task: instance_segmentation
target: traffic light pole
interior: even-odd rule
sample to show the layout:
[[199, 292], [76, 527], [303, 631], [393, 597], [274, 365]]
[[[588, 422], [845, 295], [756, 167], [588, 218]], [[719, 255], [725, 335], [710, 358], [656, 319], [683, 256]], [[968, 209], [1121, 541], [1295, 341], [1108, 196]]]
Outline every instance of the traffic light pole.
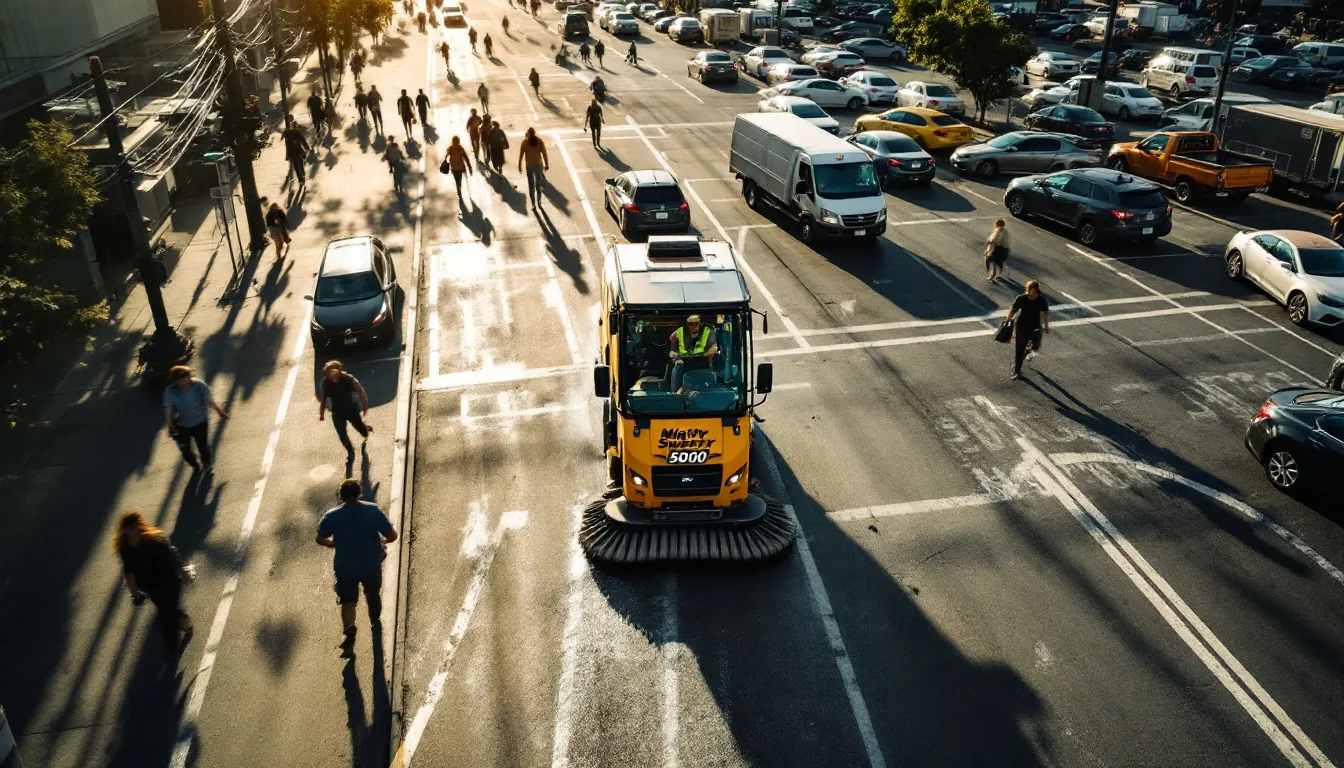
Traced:
[[1221, 107], [1224, 96], [1226, 84], [1232, 66], [1231, 59], [1234, 43], [1237, 37], [1235, 32], [1236, 18], [1239, 2], [1238, 0], [1232, 0], [1229, 18], [1226, 25], [1227, 33], [1227, 40], [1222, 62], [1219, 71], [1219, 77], [1214, 100], [1211, 122], [1209, 129], [1221, 137], [1221, 132], [1219, 128], [1221, 124]]
[[223, 5], [223, 0], [210, 0], [216, 26], [216, 37], [225, 60], [225, 112], [226, 130], [230, 137], [235, 161], [237, 166], [252, 250], [263, 250], [266, 246], [266, 232], [259, 195], [252, 164], [251, 148], [244, 143], [241, 130], [241, 120], [243, 100], [240, 72], [236, 64], [236, 55]]
[[1107, 25], [1101, 52], [1101, 60], [1098, 67], [1094, 89], [1097, 94], [1094, 98], [1096, 103], [1100, 103], [1101, 95], [1104, 91], [1104, 87], [1108, 74], [1109, 56], [1112, 48], [1115, 26], [1117, 20], [1119, 0], [1110, 0], [1107, 18]]

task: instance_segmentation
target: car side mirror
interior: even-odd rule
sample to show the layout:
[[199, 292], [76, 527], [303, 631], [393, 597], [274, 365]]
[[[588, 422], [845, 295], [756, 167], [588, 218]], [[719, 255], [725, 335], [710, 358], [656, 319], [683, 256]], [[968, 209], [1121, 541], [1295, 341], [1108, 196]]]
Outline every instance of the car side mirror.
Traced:
[[611, 393], [610, 378], [610, 369], [608, 365], [594, 365], [593, 374], [593, 384], [595, 397], [600, 398], [609, 398]]
[[615, 181], [613, 178], [608, 178], [604, 180], [604, 184], [607, 185], [614, 185]]
[[799, 181], [796, 185], [795, 190], [795, 194], [802, 195], [810, 194], [810, 187], [807, 181]]
[[305, 295], [304, 294], [303, 299], [307, 301], [313, 301], [314, 297], [311, 295]]
[[1018, 151], [1016, 146], [1011, 146], [1006, 149], [1007, 152], [1014, 152]]
[[756, 384], [755, 389], [756, 393], [762, 395], [770, 393], [773, 387], [773, 367], [772, 363], [766, 362], [758, 364], [756, 376]]

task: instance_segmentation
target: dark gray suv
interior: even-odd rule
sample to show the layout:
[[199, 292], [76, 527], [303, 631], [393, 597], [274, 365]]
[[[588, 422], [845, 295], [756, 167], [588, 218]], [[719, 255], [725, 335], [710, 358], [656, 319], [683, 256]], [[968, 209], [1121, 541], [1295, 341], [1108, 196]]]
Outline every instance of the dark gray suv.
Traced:
[[959, 171], [976, 174], [988, 178], [1001, 174], [1043, 173], [1079, 167], [1091, 167], [1101, 165], [1105, 153], [1101, 149], [1079, 146], [1079, 139], [1071, 135], [1030, 131], [1018, 131], [1001, 135], [984, 142], [962, 145], [953, 152], [950, 159], [953, 166]]
[[673, 175], [661, 170], [637, 170], [604, 181], [604, 207], [616, 220], [620, 227], [622, 235], [629, 239], [638, 234], [657, 232], [685, 233], [689, 231], [690, 221], [689, 206]]
[[1172, 207], [1156, 184], [1129, 174], [1107, 169], [1088, 168], [1063, 171], [1047, 175], [1019, 177], [1010, 183], [1004, 197], [1005, 205], [1013, 216], [1019, 218], [1034, 216], [1050, 219], [1073, 229], [1079, 242], [1090, 247], [1104, 240], [1136, 240], [1151, 242], [1171, 232]]

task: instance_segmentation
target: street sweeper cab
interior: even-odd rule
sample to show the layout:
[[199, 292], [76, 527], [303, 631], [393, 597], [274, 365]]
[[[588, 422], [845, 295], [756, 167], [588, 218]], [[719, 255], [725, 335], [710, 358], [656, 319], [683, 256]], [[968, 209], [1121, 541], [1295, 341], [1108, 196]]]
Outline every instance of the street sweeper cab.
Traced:
[[594, 394], [604, 400], [603, 440], [609, 475], [608, 494], [587, 507], [579, 539], [591, 559], [623, 562], [682, 560], [768, 560], [786, 551], [794, 543], [795, 527], [782, 506], [751, 490], [753, 410], [772, 389], [772, 364], [753, 365], [753, 324], [758, 318], [762, 334], [767, 332], [767, 317], [751, 308], [748, 288], [731, 244], [688, 236], [654, 236], [645, 244], [613, 244], [605, 254], [599, 320], [599, 356], [594, 371]]

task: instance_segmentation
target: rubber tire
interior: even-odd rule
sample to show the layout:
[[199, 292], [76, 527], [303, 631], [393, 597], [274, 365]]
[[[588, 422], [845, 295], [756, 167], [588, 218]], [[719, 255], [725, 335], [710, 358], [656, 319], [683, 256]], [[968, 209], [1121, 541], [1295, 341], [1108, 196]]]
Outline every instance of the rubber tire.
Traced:
[[805, 217], [800, 222], [799, 236], [801, 241], [808, 246], [814, 246], [817, 240], [817, 236], [815, 230], [815, 225], [810, 218]]
[[[1302, 464], [1292, 449], [1284, 446], [1280, 443], [1271, 443], [1266, 449], [1263, 464], [1267, 478], [1272, 485], [1283, 492], [1290, 492], [1301, 486]], [[1275, 480], [1276, 471], [1280, 476], [1283, 480]]]
[[862, 108], [864, 102], [858, 97], [852, 97], [846, 105], [850, 111], [856, 111]]
[[976, 165], [976, 171], [977, 175], [983, 178], [993, 178], [997, 176], [999, 172], [999, 168], [997, 162], [990, 160], [984, 160]]
[[1076, 235], [1079, 242], [1088, 247], [1093, 247], [1097, 242], [1099, 234], [1095, 225], [1090, 219], [1084, 219], [1078, 226]]
[[1296, 325], [1303, 328], [1307, 325], [1310, 314], [1310, 308], [1308, 300], [1305, 295], [1299, 291], [1295, 291], [1288, 296], [1287, 307], [1289, 315], [1289, 319]]
[[1235, 249], [1229, 252], [1225, 258], [1226, 268], [1225, 272], [1229, 279], [1238, 282], [1244, 280], [1244, 260], [1243, 256], [1239, 250]]
[[1188, 179], [1181, 178], [1177, 180], [1173, 190], [1176, 198], [1181, 203], [1188, 204], [1194, 199], [1196, 192], [1194, 183]]
[[1005, 200], [1005, 204], [1011, 215], [1018, 219], [1022, 219], [1026, 218], [1028, 214], [1025, 195], [1020, 192], [1010, 192]]
[[1169, 90], [1169, 94], [1172, 100], [1179, 102], [1181, 92], [1178, 85], [1172, 85], [1171, 89]]
[[1111, 159], [1107, 165], [1112, 169], [1118, 171], [1123, 172], [1127, 171], [1128, 167], [1127, 161], [1122, 157], [1116, 157]]
[[756, 184], [750, 180], [744, 181], [743, 192], [745, 201], [751, 209], [756, 210], [759, 204], [759, 195], [756, 189]]

